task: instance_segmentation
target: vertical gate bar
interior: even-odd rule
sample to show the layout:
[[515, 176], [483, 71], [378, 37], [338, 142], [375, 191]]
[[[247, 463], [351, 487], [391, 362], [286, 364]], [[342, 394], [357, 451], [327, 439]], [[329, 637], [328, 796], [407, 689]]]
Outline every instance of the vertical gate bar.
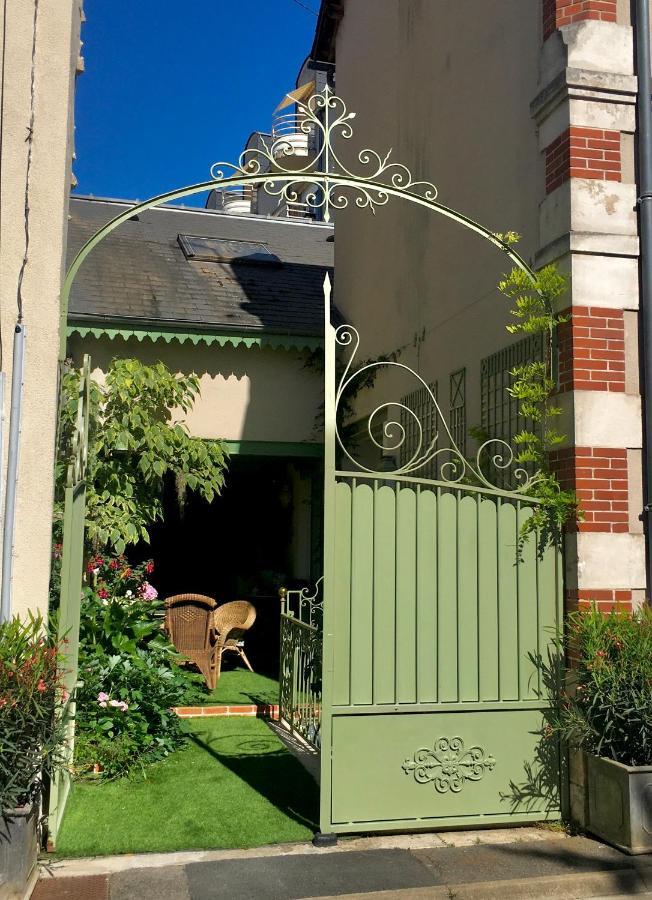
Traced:
[[373, 639], [372, 620], [373, 594], [373, 491], [368, 483], [360, 483], [353, 490], [351, 543], [352, 548], [351, 585], [351, 618], [350, 669], [351, 677], [350, 700], [351, 704], [370, 704], [372, 700], [372, 643]]
[[429, 489], [419, 490], [417, 502], [417, 643], [416, 651], [417, 675], [417, 703], [436, 702], [437, 694], [437, 583], [436, 524], [437, 508], [435, 491]]
[[459, 701], [478, 701], [478, 673], [479, 669], [478, 654], [477, 581], [477, 514], [476, 497], [470, 494], [460, 498], [458, 506], [459, 558], [458, 606], [459, 610], [458, 632], [459, 638]]
[[396, 516], [397, 548], [396, 567], [396, 582], [397, 586], [396, 603], [396, 663], [397, 703], [416, 702], [416, 675], [414, 661], [416, 646], [416, 513], [416, 493], [410, 486], [403, 486], [398, 493]]
[[478, 519], [479, 523], [478, 554], [479, 612], [479, 659], [480, 701], [497, 701], [500, 695], [499, 688], [499, 639], [498, 616], [498, 573], [497, 534], [497, 498], [487, 497], [480, 500]]
[[512, 501], [507, 501], [500, 504], [498, 519], [498, 528], [499, 556], [498, 561], [499, 583], [499, 600], [500, 668], [501, 700], [517, 700], [519, 687], [518, 676], [517, 590], [515, 537], [516, 531], [516, 512]]
[[395, 699], [395, 595], [394, 591], [395, 577], [395, 532], [396, 528], [395, 493], [387, 484], [379, 488], [375, 501], [374, 542], [374, 639], [373, 703], [393, 703]]
[[326, 614], [326, 601], [332, 605], [330, 611], [333, 622], [337, 622], [337, 632], [331, 639], [333, 648], [332, 657], [332, 702], [336, 705], [347, 705], [350, 701], [350, 629], [351, 559], [352, 489], [347, 482], [341, 481], [336, 486], [336, 499], [334, 515], [334, 555], [336, 563], [331, 582], [331, 593], [326, 593], [324, 599], [324, 618]]
[[456, 513], [457, 507], [456, 494], [446, 491], [440, 496], [438, 529], [440, 554], [438, 570], [439, 588], [439, 649], [438, 653], [439, 661], [438, 681], [439, 687], [439, 702], [458, 702], [457, 663], [457, 556]]
[[320, 831], [329, 834], [332, 830], [332, 801], [331, 797], [332, 775], [332, 705], [333, 683], [333, 645], [334, 629], [333, 598], [336, 562], [335, 555], [335, 544], [336, 482], [335, 475], [336, 453], [335, 444], [336, 388], [335, 334], [331, 321], [331, 283], [328, 273], [324, 281], [324, 333], [325, 355], [324, 380], [324, 558], [323, 651], [321, 745], [320, 774]]
[[[537, 697], [538, 667], [536, 661], [539, 640], [538, 629], [537, 555], [537, 535], [530, 535], [523, 545], [518, 563], [518, 615], [520, 662], [520, 699], [533, 699]], [[519, 502], [517, 524], [517, 538], [528, 518], [532, 515], [532, 508]]]

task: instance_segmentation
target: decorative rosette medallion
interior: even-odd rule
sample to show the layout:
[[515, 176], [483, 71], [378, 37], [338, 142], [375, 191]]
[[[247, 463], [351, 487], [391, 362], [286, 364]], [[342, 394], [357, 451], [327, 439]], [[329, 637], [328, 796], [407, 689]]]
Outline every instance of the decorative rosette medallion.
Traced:
[[434, 749], [422, 748], [416, 751], [412, 759], [406, 759], [402, 767], [406, 774], [413, 773], [415, 780], [421, 784], [432, 782], [439, 793], [459, 793], [464, 787], [467, 781], [480, 781], [486, 772], [492, 772], [497, 762], [492, 756], [487, 754], [483, 748], [476, 746], [466, 749], [463, 740], [459, 737], [448, 738], [442, 737], [435, 742]]

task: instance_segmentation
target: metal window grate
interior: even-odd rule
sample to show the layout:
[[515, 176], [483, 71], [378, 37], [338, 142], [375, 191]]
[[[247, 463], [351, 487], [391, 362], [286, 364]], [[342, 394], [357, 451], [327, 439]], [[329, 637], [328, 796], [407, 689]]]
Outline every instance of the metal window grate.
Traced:
[[[401, 425], [405, 431], [405, 439], [401, 447], [400, 458], [401, 467], [406, 465], [412, 457], [417, 449], [419, 434], [417, 419], [421, 424], [423, 431], [422, 436], [421, 453], [425, 454], [437, 435], [437, 410], [433, 404], [432, 399], [425, 388], [420, 388], [402, 396], [401, 404], [413, 413], [413, 416], [405, 409], [401, 409]], [[414, 474], [418, 477], [434, 479], [438, 477], [438, 471], [437, 458], [416, 470]], [[428, 386], [434, 397], [438, 400], [438, 387], [437, 382], [431, 382]]]
[[466, 456], [466, 433], [467, 429], [466, 418], [466, 371], [464, 368], [450, 374], [449, 382], [449, 426], [453, 440], [462, 454]]
[[520, 430], [532, 428], [532, 424], [519, 417], [519, 405], [517, 400], [509, 394], [509, 389], [513, 382], [512, 370], [517, 366], [544, 359], [544, 346], [543, 335], [537, 334], [525, 338], [482, 360], [481, 365], [481, 424], [488, 437], [501, 439], [513, 444], [514, 437]]

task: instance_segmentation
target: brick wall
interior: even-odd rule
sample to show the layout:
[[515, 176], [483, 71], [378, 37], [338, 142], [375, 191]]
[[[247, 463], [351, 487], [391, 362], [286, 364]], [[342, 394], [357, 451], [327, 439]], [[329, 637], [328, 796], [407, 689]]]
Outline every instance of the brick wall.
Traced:
[[564, 489], [574, 489], [580, 501], [585, 518], [574, 525], [575, 529], [582, 532], [600, 532], [623, 533], [629, 531], [628, 475], [627, 450], [618, 448], [572, 447], [553, 452], [551, 459], [551, 464]]
[[600, 611], [609, 612], [616, 604], [631, 610], [632, 604], [632, 591], [628, 589], [588, 590], [567, 589], [565, 593], [566, 609], [568, 613], [595, 603]]
[[570, 319], [558, 327], [559, 368], [559, 391], [563, 393], [572, 390], [625, 391], [625, 339], [623, 310], [597, 307], [576, 307], [566, 310], [564, 315]]
[[617, 22], [617, 0], [543, 0], [542, 4], [543, 22], [543, 39], [545, 40], [558, 28], [577, 22], [589, 20], [595, 20], [611, 22]]
[[545, 150], [546, 172], [546, 193], [550, 193], [570, 178], [587, 178], [621, 182], [622, 172], [620, 132], [599, 129], [571, 126], [555, 139]]

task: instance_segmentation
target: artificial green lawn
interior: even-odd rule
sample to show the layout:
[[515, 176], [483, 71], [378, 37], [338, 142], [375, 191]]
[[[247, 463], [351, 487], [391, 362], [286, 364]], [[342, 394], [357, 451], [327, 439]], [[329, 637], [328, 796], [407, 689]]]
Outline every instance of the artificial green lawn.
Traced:
[[219, 848], [245, 848], [280, 842], [309, 840], [317, 828], [318, 788], [314, 780], [260, 718], [220, 718], [185, 720], [190, 736], [188, 747], [147, 768], [146, 778], [134, 777], [96, 784], [79, 782], [73, 786], [56, 847], [57, 856], [84, 856], [155, 851]]
[[279, 696], [279, 685], [277, 681], [267, 676], [256, 673], [252, 673], [243, 668], [233, 668], [235, 669], [222, 671], [216, 688], [201, 701], [202, 705], [211, 704], [264, 704], [277, 704]]

